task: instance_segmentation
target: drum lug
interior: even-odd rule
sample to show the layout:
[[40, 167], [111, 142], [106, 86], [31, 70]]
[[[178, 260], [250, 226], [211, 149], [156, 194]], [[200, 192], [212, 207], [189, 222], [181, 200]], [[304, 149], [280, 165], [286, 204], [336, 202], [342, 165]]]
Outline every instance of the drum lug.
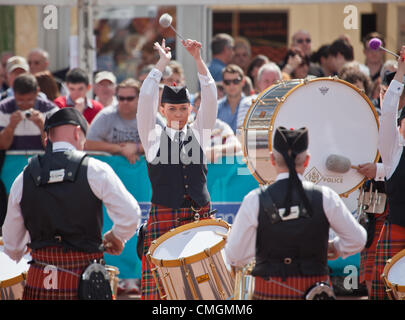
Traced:
[[225, 293], [222, 287], [221, 283], [220, 278], [217, 272], [214, 261], [211, 255], [210, 249], [208, 248], [204, 250], [204, 252], [208, 258], [210, 262], [210, 266], [213, 276], [215, 283], [216, 283], [217, 291], [221, 298], [222, 299], [224, 300], [226, 297], [225, 298]]
[[148, 253], [146, 255], [147, 261], [151, 267], [151, 271], [151, 273], [157, 287], [159, 295], [162, 300], [165, 300], [167, 297], [168, 296], [164, 294], [161, 287], [159, 283], [158, 277], [156, 273], [157, 271], [156, 267], [152, 267], [154, 265], [151, 260], [151, 254], [149, 250]]
[[189, 269], [188, 269], [186, 264], [184, 258], [181, 258], [180, 261], [182, 267], [183, 267], [187, 281], [188, 284], [192, 294], [194, 300], [198, 300], [198, 296], [192, 280], [191, 277]]

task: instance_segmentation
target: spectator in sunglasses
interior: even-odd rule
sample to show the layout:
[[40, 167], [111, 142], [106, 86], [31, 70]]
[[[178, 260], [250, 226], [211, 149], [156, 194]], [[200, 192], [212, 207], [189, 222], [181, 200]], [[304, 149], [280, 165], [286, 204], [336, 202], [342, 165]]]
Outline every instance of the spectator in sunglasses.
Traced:
[[[309, 58], [311, 58], [313, 54], [312, 49], [312, 40], [310, 35], [308, 31], [304, 30], [299, 30], [293, 34], [291, 44], [291, 48], [296, 48], [300, 49], [305, 56]], [[307, 72], [308, 75], [312, 75], [318, 77], [324, 76], [323, 75], [322, 67], [315, 63], [311, 62], [308, 63], [309, 69]]]
[[231, 127], [235, 134], [237, 133], [237, 128], [243, 124], [240, 119], [244, 120], [244, 113], [242, 116], [241, 112], [246, 113], [248, 109], [247, 106], [250, 102], [243, 92], [243, 88], [245, 84], [245, 78], [243, 70], [238, 65], [230, 64], [223, 69], [223, 83], [225, 94], [225, 96], [218, 101], [218, 113], [217, 118], [227, 123]]
[[109, 106], [100, 111], [89, 128], [85, 149], [90, 150], [103, 151], [111, 154], [122, 155], [133, 165], [144, 152], [139, 136], [136, 115], [137, 111], [140, 86], [139, 81], [129, 78], [119, 84], [116, 89], [116, 97], [118, 101], [118, 105]]
[[297, 47], [301, 49], [305, 55], [309, 56], [312, 54], [311, 43], [311, 39], [310, 35], [307, 31], [303, 30], [298, 30], [300, 31], [295, 32], [292, 37], [292, 42], [291, 47]]

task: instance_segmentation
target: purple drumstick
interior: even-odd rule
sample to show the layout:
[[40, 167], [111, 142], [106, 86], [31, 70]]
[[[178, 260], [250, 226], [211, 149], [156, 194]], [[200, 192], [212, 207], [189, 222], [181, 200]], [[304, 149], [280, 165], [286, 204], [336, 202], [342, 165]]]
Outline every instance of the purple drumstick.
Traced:
[[382, 46], [382, 41], [380, 39], [376, 38], [372, 38], [369, 42], [369, 48], [373, 49], [371, 50], [376, 50], [381, 49], [393, 55], [398, 58], [400, 56], [390, 51]]

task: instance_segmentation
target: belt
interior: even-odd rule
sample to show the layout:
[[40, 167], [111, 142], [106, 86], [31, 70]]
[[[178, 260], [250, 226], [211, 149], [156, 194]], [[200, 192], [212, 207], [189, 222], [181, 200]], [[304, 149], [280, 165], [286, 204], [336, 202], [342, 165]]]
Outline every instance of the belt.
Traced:
[[[202, 207], [196, 202], [194, 200], [187, 196], [188, 197], [184, 198], [183, 203], [181, 205], [182, 208], [192, 208], [193, 210], [194, 211], [201, 210]], [[193, 209], [195, 208], [200, 208], [198, 209]]]

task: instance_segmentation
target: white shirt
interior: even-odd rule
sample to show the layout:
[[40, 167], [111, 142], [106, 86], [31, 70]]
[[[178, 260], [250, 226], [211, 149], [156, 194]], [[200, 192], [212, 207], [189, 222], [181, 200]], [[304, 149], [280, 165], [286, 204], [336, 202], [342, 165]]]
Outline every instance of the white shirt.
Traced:
[[[108, 164], [94, 158], [89, 157], [87, 174], [87, 178], [91, 189], [97, 198], [103, 201], [109, 216], [113, 222], [112, 233], [124, 243], [134, 235], [138, 226], [141, 215], [141, 211], [138, 203], [125, 187], [123, 183]], [[23, 171], [17, 177], [13, 183], [10, 192], [6, 217], [2, 230], [3, 234], [4, 252], [12, 259], [18, 262], [22, 257], [26, 251], [27, 245], [30, 241], [29, 233], [25, 227], [20, 205], [23, 188]], [[66, 142], [55, 142], [53, 145], [54, 152], [70, 150], [76, 149], [72, 145]]]
[[[156, 116], [158, 111], [159, 95], [159, 85], [162, 75], [158, 69], [154, 68], [148, 75], [144, 81], [140, 90], [137, 114], [138, 130], [143, 147], [145, 151], [145, 156], [148, 162], [152, 162], [156, 156], [160, 145], [160, 137], [164, 129], [172, 140], [173, 140], [177, 131], [168, 127], [164, 128], [156, 124]], [[201, 102], [199, 111], [195, 121], [190, 126], [196, 138], [204, 151], [210, 144], [210, 137], [212, 128], [214, 127], [217, 116], [217, 91], [215, 82], [210, 73], [204, 75], [198, 74], [201, 88]], [[180, 130], [184, 132], [183, 137], [186, 137], [187, 126]]]
[[[256, 248], [256, 239], [258, 223], [259, 205], [259, 190], [255, 189], [245, 196], [233, 223], [225, 248], [225, 253], [228, 261], [231, 265], [238, 266], [243, 266], [250, 262], [255, 256]], [[342, 200], [337, 193], [328, 187], [322, 185], [323, 203], [323, 208], [327, 219], [336, 236], [333, 240], [334, 245], [337, 250], [338, 254], [344, 258], [359, 252], [364, 248], [367, 237], [367, 232], [355, 219]], [[289, 173], [282, 173], [277, 176], [276, 181], [289, 178]], [[304, 184], [311, 182], [303, 181]], [[302, 181], [302, 175], [299, 176]]]
[[379, 149], [384, 166], [386, 179], [390, 179], [398, 165], [402, 154], [403, 146], [403, 141], [397, 127], [398, 107], [400, 97], [404, 88], [404, 85], [394, 79], [391, 82], [388, 88], [382, 103], [382, 107], [380, 119], [379, 138]]

